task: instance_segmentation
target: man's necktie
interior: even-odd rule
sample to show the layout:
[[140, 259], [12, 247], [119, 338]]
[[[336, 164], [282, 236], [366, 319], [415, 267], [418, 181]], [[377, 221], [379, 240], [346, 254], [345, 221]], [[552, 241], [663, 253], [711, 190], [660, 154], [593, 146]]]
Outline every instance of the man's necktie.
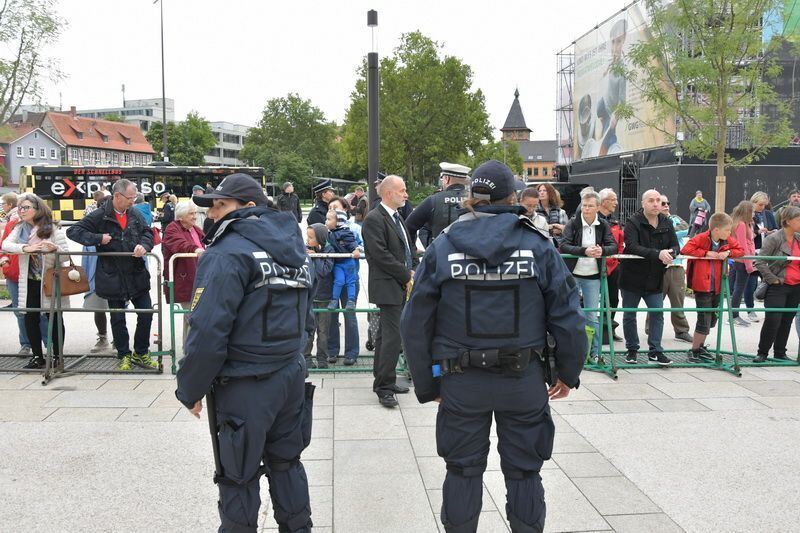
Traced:
[[404, 256], [406, 268], [411, 270], [412, 264], [412, 259], [410, 250], [408, 245], [406, 236], [405, 229], [400, 220], [399, 214], [397, 212], [393, 215], [394, 221], [400, 234], [401, 240], [403, 244], [404, 248]]

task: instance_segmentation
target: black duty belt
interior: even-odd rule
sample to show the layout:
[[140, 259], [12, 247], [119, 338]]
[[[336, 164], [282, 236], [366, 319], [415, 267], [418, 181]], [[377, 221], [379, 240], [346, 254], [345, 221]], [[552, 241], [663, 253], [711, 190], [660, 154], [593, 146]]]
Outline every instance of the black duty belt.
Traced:
[[443, 375], [450, 373], [462, 373], [467, 367], [489, 370], [500, 371], [513, 374], [520, 374], [528, 367], [532, 354], [538, 353], [532, 348], [519, 349], [515, 348], [498, 348], [500, 349], [466, 350], [459, 352], [457, 357], [439, 361]]

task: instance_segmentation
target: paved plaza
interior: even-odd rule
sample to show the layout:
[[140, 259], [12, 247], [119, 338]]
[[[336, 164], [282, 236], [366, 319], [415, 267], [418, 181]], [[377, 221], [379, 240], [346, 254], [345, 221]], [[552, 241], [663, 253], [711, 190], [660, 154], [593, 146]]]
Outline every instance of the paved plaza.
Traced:
[[[744, 368], [742, 378], [711, 369], [638, 369], [620, 372], [617, 382], [602, 374], [584, 372], [580, 389], [552, 405], [557, 431], [553, 460], [546, 463], [542, 475], [547, 493], [547, 531], [691, 532], [730, 531], [796, 531], [800, 512], [791, 501], [800, 485], [797, 450], [800, 439], [800, 367]], [[175, 531], [214, 531], [218, 523], [211, 448], [206, 417], [196, 421], [174, 398], [175, 381], [172, 375], [82, 375], [59, 378], [42, 387], [40, 375], [3, 373], [0, 381], [0, 532]], [[378, 405], [368, 374], [314, 374], [311, 378], [317, 385], [312, 445], [302, 455], [309, 479], [315, 532], [437, 532], [445, 465], [435, 452], [435, 404], [419, 406], [413, 394], [399, 395], [400, 409], [389, 410]], [[497, 453], [493, 448], [485, 476], [480, 532], [507, 531], [504, 508], [505, 490]], [[90, 314], [70, 314], [67, 319], [66, 352], [75, 354], [94, 344], [94, 328]], [[0, 314], [0, 354], [16, 351], [16, 326], [9, 313]], [[752, 352], [760, 329], [758, 324], [737, 331], [739, 346]], [[266, 480], [262, 480], [262, 530], [277, 532], [268, 503]], [[668, 319], [664, 334], [666, 348], [684, 349], [689, 346], [675, 341]], [[788, 353], [797, 354], [797, 336], [792, 334]], [[361, 316], [362, 347], [366, 323]]]

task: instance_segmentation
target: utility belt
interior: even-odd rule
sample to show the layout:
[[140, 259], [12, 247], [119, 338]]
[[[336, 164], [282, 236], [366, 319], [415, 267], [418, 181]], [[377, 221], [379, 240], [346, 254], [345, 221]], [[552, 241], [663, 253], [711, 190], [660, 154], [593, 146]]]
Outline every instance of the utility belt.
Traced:
[[478, 368], [498, 373], [503, 373], [513, 375], [521, 375], [529, 364], [532, 357], [541, 358], [539, 351], [531, 348], [520, 349], [516, 348], [500, 348], [498, 349], [474, 350], [466, 350], [459, 352], [457, 357], [438, 361], [441, 368], [441, 375], [452, 373], [462, 373], [466, 367]]

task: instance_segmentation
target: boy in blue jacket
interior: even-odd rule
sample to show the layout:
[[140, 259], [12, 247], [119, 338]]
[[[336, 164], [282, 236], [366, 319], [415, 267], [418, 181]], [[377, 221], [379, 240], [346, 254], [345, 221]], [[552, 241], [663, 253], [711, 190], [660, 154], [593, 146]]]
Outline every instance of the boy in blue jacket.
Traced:
[[347, 226], [347, 214], [343, 211], [328, 211], [326, 219], [326, 226], [329, 231], [329, 242], [335, 253], [342, 253], [353, 254], [348, 258], [338, 258], [334, 259], [332, 295], [327, 309], [337, 309], [342, 290], [346, 288], [347, 294], [346, 310], [354, 310], [356, 306], [355, 300], [357, 277], [357, 264], [354, 258], [358, 256], [356, 239], [354, 234]]
[[[329, 258], [313, 258], [316, 291], [313, 297], [313, 308], [320, 308], [326, 305], [331, 297], [333, 278], [332, 272], [334, 260]], [[331, 313], [324, 312], [314, 314], [316, 325], [315, 329], [317, 340], [317, 368], [328, 368], [328, 336]], [[332, 253], [333, 249], [328, 242], [329, 230], [322, 224], [317, 223], [307, 227], [307, 250], [309, 254], [316, 253]], [[314, 343], [314, 332], [311, 332], [304, 350], [307, 368], [313, 368], [313, 361], [311, 354]]]

